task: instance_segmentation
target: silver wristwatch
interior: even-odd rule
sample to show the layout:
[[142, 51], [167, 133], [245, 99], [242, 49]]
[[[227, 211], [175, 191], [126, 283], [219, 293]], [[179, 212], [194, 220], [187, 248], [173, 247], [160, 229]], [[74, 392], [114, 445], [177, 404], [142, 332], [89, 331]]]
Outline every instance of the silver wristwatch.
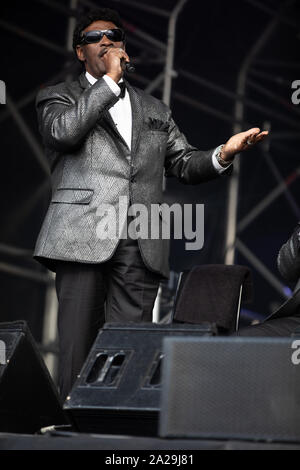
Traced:
[[232, 164], [233, 160], [233, 159], [229, 161], [224, 161], [221, 157], [221, 153], [223, 148], [225, 144], [221, 144], [217, 149], [216, 156], [216, 158], [218, 162], [221, 166], [226, 168], [227, 167]]

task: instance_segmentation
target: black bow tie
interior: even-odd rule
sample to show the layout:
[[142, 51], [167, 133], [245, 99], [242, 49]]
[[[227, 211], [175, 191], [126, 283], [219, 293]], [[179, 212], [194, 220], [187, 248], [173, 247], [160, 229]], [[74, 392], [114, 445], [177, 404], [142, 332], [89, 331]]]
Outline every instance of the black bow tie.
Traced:
[[119, 88], [120, 87], [121, 92], [119, 96], [119, 98], [124, 98], [126, 89], [126, 85], [124, 81], [123, 81], [119, 83], [118, 84]]

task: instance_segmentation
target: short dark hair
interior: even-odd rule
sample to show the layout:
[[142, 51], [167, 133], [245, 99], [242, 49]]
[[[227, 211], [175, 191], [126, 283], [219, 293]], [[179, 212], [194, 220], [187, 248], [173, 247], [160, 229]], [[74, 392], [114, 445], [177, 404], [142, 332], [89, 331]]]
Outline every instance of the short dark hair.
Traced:
[[77, 23], [73, 35], [73, 48], [77, 58], [76, 50], [76, 46], [80, 44], [82, 36], [81, 35], [83, 30], [87, 27], [94, 22], [99, 20], [111, 22], [115, 24], [119, 28], [123, 29], [123, 24], [118, 12], [114, 10], [107, 8], [97, 8], [86, 13], [82, 15], [77, 19]]

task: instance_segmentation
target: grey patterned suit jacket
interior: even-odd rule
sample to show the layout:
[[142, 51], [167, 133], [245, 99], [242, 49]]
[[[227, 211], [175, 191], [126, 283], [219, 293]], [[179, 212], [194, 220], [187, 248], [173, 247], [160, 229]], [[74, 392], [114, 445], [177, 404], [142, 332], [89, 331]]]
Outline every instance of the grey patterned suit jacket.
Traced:
[[[40, 91], [36, 100], [39, 126], [51, 168], [52, 182], [52, 198], [37, 240], [34, 257], [51, 269], [55, 271], [55, 260], [62, 260], [85, 263], [100, 263], [106, 261], [113, 255], [118, 243], [118, 237], [111, 239], [99, 239], [96, 231], [100, 218], [96, 212], [99, 205], [107, 203], [115, 207], [118, 221], [123, 224], [127, 216], [127, 208], [119, 209], [119, 196], [126, 196], [131, 203], [142, 203], [150, 210], [150, 204], [158, 204], [162, 202], [162, 183], [164, 170], [166, 176], [175, 176], [182, 182], [188, 184], [196, 184], [219, 176], [212, 164], [212, 151], [200, 151], [189, 144], [172, 119], [170, 109], [160, 101], [140, 90], [132, 87], [126, 82], [132, 106], [132, 146], [130, 150], [119, 133], [108, 111], [119, 100], [103, 79], [99, 79], [94, 85], [90, 85], [84, 73], [76, 81], [48, 87]], [[165, 277], [169, 276], [169, 239], [138, 239], [141, 254], [147, 267]]]

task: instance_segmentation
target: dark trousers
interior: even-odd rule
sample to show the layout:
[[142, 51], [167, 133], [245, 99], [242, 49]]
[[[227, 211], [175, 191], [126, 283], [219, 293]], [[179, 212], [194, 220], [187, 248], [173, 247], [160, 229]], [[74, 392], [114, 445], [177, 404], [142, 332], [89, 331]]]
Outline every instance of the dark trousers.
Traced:
[[59, 388], [63, 401], [69, 393], [81, 369], [99, 330], [105, 322], [152, 322], [152, 312], [160, 281], [161, 276], [147, 269], [141, 257], [137, 241], [128, 238], [120, 241], [116, 251], [112, 258], [106, 262], [99, 264], [87, 264], [72, 262], [58, 262], [56, 269], [56, 288], [59, 304], [58, 316], [59, 354]]

